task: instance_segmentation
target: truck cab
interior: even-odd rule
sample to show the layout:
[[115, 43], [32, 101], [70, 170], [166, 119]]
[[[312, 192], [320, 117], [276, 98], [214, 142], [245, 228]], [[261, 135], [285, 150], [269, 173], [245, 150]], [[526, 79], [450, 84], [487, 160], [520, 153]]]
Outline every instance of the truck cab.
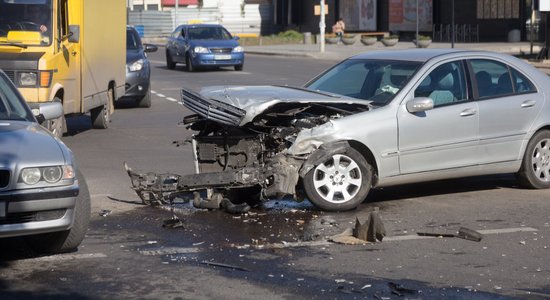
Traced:
[[90, 113], [93, 128], [107, 128], [114, 108], [113, 102], [124, 94], [125, 72], [125, 26], [126, 22], [125, 1], [118, 0], [0, 0], [0, 67], [15, 84], [32, 109], [39, 109], [41, 104], [55, 101], [62, 103], [64, 114], [58, 118], [42, 124], [59, 138], [66, 130], [66, 116]]

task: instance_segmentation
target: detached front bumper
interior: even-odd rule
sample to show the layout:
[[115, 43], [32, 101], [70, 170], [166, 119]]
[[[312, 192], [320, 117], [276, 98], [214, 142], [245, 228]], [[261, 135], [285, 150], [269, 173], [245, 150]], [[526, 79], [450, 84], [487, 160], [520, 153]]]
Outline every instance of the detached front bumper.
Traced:
[[244, 53], [215, 54], [211, 53], [204, 53], [202, 54], [196, 54], [192, 57], [194, 65], [199, 66], [227, 66], [244, 65]]
[[69, 186], [11, 191], [0, 192], [0, 238], [7, 237], [29, 235], [69, 230], [72, 227], [74, 219], [74, 209], [79, 191], [78, 180], [73, 185]]

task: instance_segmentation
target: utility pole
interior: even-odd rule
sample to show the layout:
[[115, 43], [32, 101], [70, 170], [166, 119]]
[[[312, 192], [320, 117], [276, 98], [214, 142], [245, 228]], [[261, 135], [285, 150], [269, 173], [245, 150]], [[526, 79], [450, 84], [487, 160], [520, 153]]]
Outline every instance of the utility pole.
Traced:
[[415, 36], [416, 44], [417, 49], [419, 46], [419, 5], [418, 0], [416, 0], [416, 38]]
[[320, 21], [319, 25], [320, 29], [320, 52], [323, 53], [325, 52], [325, 29], [326, 25], [325, 20], [325, 2], [324, 0], [320, 0]]
[[452, 27], [451, 31], [452, 37], [451, 39], [452, 43], [452, 48], [454, 48], [455, 40], [455, 34], [456, 36], [455, 27], [455, 0], [451, 0], [452, 20]]
[[175, 0], [175, 4], [174, 17], [174, 28], [172, 29], [176, 30], [175, 29], [178, 25], [177, 21], [179, 5], [179, 0]]

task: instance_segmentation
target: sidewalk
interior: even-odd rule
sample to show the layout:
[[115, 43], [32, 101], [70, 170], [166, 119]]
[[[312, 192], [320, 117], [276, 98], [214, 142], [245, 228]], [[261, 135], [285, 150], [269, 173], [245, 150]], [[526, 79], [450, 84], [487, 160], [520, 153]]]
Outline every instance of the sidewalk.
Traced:
[[[416, 48], [412, 42], [400, 42], [396, 45], [392, 47], [386, 47], [379, 42], [371, 46], [365, 46], [358, 41], [354, 45], [332, 44], [327, 44], [324, 53], [320, 53], [320, 46], [316, 44], [298, 44], [280, 45], [258, 46], [246, 46], [244, 51], [248, 54], [266, 55], [296, 57], [306, 57], [318, 59], [335, 60], [342, 60], [351, 56], [361, 53], [378, 50], [390, 50]], [[461, 49], [478, 50], [500, 52], [513, 55], [526, 54], [530, 54], [530, 46], [529, 42], [509, 43], [501, 42], [503, 43], [455, 43], [455, 49]], [[428, 48], [451, 48], [451, 43], [432, 43]], [[531, 63], [537, 67], [546, 68], [550, 68], [550, 62], [543, 62]], [[534, 44], [533, 51], [535, 54], [539, 52], [540, 46]]]

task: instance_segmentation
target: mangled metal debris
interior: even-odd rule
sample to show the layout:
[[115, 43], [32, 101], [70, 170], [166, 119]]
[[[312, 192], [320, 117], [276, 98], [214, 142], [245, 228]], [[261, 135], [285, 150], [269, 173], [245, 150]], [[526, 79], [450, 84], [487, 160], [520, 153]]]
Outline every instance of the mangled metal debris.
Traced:
[[455, 233], [439, 232], [417, 232], [417, 235], [421, 236], [442, 237], [446, 237], [459, 238], [477, 242], [479, 242], [482, 240], [483, 236], [484, 235], [479, 232], [465, 227], [460, 227], [460, 229]]
[[368, 217], [366, 221], [362, 224], [357, 217], [356, 220], [355, 227], [346, 229], [345, 231], [337, 235], [329, 237], [329, 240], [336, 243], [356, 245], [354, 244], [363, 244], [367, 242], [373, 243], [379, 241], [381, 242], [386, 235], [386, 231], [382, 221], [379, 215], [378, 209], [373, 210], [375, 211], [370, 212]]
[[171, 218], [163, 221], [163, 223], [162, 227], [165, 228], [183, 228], [184, 226], [182, 221], [175, 215]]
[[[273, 86], [260, 88], [254, 87], [209, 87], [198, 93], [182, 88], [182, 102], [195, 114], [184, 117], [183, 123], [188, 129], [196, 132], [190, 140], [176, 142], [177, 146], [191, 145], [193, 152], [195, 174], [183, 175], [169, 173], [135, 172], [125, 162], [124, 166], [131, 180], [132, 187], [143, 202], [150, 205], [160, 205], [173, 203], [175, 199], [188, 197], [193, 192], [193, 205], [198, 208], [211, 209], [221, 208], [231, 213], [244, 213], [251, 208], [246, 205], [241, 205], [243, 197], [248, 202], [291, 197], [299, 201], [303, 200], [308, 192], [301, 186], [304, 181], [320, 195], [314, 204], [326, 210], [348, 210], [356, 207], [363, 200], [370, 185], [368, 170], [359, 168], [347, 152], [353, 147], [345, 141], [325, 143], [332, 138], [333, 120], [372, 109], [368, 101], [302, 88]], [[325, 180], [319, 176], [310, 179], [316, 167], [323, 163], [327, 182], [317, 188], [312, 187]]]

